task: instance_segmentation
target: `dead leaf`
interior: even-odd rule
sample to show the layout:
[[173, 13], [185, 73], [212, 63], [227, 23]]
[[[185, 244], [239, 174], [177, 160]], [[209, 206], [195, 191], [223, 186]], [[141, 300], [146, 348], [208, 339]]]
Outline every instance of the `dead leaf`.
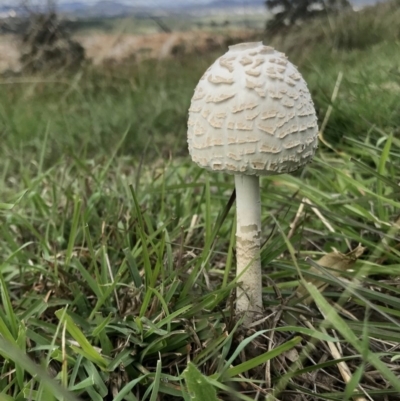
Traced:
[[[325, 255], [319, 259], [316, 263], [321, 266], [327, 268], [332, 275], [336, 277], [340, 277], [341, 273], [349, 270], [353, 267], [358, 258], [363, 254], [366, 249], [359, 244], [356, 248], [347, 254], [343, 254], [338, 252], [332, 252]], [[328, 285], [325, 281], [317, 278], [311, 278], [308, 282], [316, 286], [322, 293]], [[296, 291], [297, 296], [301, 298], [307, 295], [308, 292], [304, 286], [300, 283]], [[313, 266], [308, 270], [311, 272], [322, 276], [322, 272]], [[305, 305], [310, 305], [313, 301], [312, 297], [308, 297], [303, 301]]]
[[299, 356], [298, 351], [294, 348], [293, 348], [288, 351], [284, 352], [283, 354], [289, 361], [293, 363], [299, 360]]

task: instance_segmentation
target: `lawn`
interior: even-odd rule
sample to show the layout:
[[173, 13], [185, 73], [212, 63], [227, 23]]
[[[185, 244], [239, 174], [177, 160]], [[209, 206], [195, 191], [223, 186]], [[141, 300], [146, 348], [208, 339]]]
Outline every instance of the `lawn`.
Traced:
[[233, 204], [233, 177], [201, 171], [188, 157], [186, 139], [187, 112], [194, 88], [205, 70], [225, 49], [211, 54], [182, 56], [173, 59], [103, 67], [87, 66], [75, 73], [2, 78], [0, 97], [0, 254], [0, 401], [103, 400], [123, 401], [260, 400], [298, 401], [303, 400], [400, 400], [400, 188], [400, 44], [398, 8], [381, 7], [371, 13], [347, 17], [319, 21], [272, 39], [261, 33], [260, 38], [286, 52], [307, 80], [318, 112], [322, 140], [313, 163], [299, 173], [262, 178], [262, 256], [265, 318], [247, 331], [235, 317], [235, 216]]

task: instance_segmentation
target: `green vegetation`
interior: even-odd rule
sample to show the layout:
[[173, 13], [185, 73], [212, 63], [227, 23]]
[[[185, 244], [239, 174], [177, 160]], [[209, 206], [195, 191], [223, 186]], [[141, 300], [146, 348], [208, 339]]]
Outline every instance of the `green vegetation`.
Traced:
[[285, 26], [293, 26], [301, 21], [305, 21], [323, 15], [337, 13], [352, 9], [349, 0], [330, 0], [326, 1], [316, 0], [293, 0], [289, 2], [286, 0], [266, 0], [265, 3], [266, 7], [273, 12], [273, 16], [267, 27], [276, 29], [280, 27], [281, 28]]
[[[309, 82], [324, 132], [316, 160], [299, 174], [262, 178], [263, 239], [262, 259], [264, 268], [265, 320], [245, 334], [234, 317], [234, 216], [231, 199], [233, 178], [201, 171], [188, 159], [186, 147], [186, 114], [193, 90], [201, 75], [218, 54], [194, 55], [174, 60], [96, 69], [89, 67], [72, 76], [60, 75], [2, 79], [0, 97], [1, 172], [0, 189], [0, 400], [125, 400], [156, 401], [213, 399], [228, 400], [364, 400], [399, 400], [400, 272], [399, 234], [400, 226], [400, 130], [400, 42], [390, 29], [382, 36], [369, 35], [361, 45], [352, 46], [336, 37], [360, 40], [354, 26], [339, 25], [339, 20], [314, 25], [272, 40], [289, 54]], [[335, 249], [344, 254], [360, 245], [366, 248], [357, 262], [339, 274], [342, 264], [323, 269], [316, 261]], [[309, 283], [329, 285], [322, 293]], [[305, 288], [298, 299], [295, 291], [301, 281]], [[380, 18], [399, 16], [388, 9]], [[302, 38], [321, 38], [308, 42]]]

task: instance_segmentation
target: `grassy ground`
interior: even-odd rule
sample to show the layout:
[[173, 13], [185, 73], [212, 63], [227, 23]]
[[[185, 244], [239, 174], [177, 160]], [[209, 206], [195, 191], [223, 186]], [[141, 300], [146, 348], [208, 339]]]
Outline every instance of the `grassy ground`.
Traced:
[[[331, 40], [335, 31], [326, 32], [324, 23], [320, 42], [296, 50], [290, 37], [272, 39], [290, 54], [309, 83], [318, 111], [324, 138], [314, 162], [301, 173], [262, 179], [263, 249], [265, 320], [245, 333], [234, 318], [235, 213], [229, 201], [233, 188], [232, 177], [205, 173], [191, 163], [186, 150], [186, 122], [188, 105], [198, 79], [218, 54], [98, 70], [87, 68], [72, 76], [29, 77], [1, 81], [0, 104], [1, 165], [0, 196], [0, 295], [0, 400], [153, 400], [296, 400], [399, 400], [400, 270], [399, 235], [400, 62], [399, 41], [391, 33], [358, 47]], [[357, 255], [342, 256], [332, 251], [344, 253], [354, 250]], [[304, 37], [312, 36], [303, 28]]]

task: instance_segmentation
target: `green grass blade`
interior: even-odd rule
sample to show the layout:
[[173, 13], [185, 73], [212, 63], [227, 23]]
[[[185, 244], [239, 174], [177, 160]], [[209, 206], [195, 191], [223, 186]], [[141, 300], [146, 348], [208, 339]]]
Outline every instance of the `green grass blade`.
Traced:
[[78, 401], [78, 399], [71, 393], [62, 388], [55, 380], [51, 378], [45, 370], [41, 367], [35, 364], [27, 355], [22, 352], [12, 344], [6, 341], [0, 337], [0, 351], [2, 355], [19, 364], [34, 377], [37, 377], [47, 388], [51, 389], [52, 393], [64, 399], [64, 401]]
[[346, 323], [320, 293], [318, 289], [313, 285], [303, 281], [303, 284], [306, 288], [324, 314], [327, 322], [336, 330], [360, 353], [365, 355], [367, 361], [376, 367], [376, 368], [396, 390], [400, 392], [400, 383], [394, 373], [381, 361], [377, 355], [362, 346], [358, 339]]
[[10, 334], [16, 339], [18, 334], [18, 323], [17, 318], [13, 309], [6, 284], [2, 275], [0, 273], [0, 288], [2, 304], [6, 315], [10, 330]]
[[[131, 381], [125, 385], [123, 389], [122, 388], [114, 398], [113, 401], [123, 401], [127, 395], [131, 392], [132, 389], [142, 381], [147, 378], [148, 375], [142, 375], [142, 376], [138, 378]], [[135, 396], [134, 400], [136, 398]]]
[[162, 366], [161, 359], [157, 360], [156, 371], [154, 378], [152, 391], [150, 399], [150, 401], [157, 401], [159, 397], [160, 384], [161, 380]]
[[261, 365], [270, 360], [288, 351], [294, 347], [302, 341], [302, 337], [296, 337], [292, 339], [268, 352], [267, 352], [252, 359], [235, 366], [228, 369], [225, 375], [228, 377], [233, 377], [248, 371], [256, 367]]
[[82, 348], [72, 347], [78, 352], [83, 352], [86, 357], [101, 368], [106, 369], [108, 363], [90, 343], [85, 336], [72, 319], [68, 314], [64, 314], [64, 310], [59, 310], [54, 313], [60, 320], [64, 324], [65, 322], [67, 330], [69, 333], [79, 345]]
[[65, 264], [68, 265], [72, 257], [72, 254], [76, 239], [80, 216], [81, 208], [81, 199], [77, 197], [75, 197], [74, 202], [74, 208], [72, 220], [71, 229], [69, 237], [68, 245], [66, 253]]
[[212, 401], [218, 401], [217, 395], [215, 389], [205, 376], [199, 371], [193, 363], [189, 363], [186, 369], [183, 374], [189, 394], [191, 401], [205, 401], [203, 400]]

